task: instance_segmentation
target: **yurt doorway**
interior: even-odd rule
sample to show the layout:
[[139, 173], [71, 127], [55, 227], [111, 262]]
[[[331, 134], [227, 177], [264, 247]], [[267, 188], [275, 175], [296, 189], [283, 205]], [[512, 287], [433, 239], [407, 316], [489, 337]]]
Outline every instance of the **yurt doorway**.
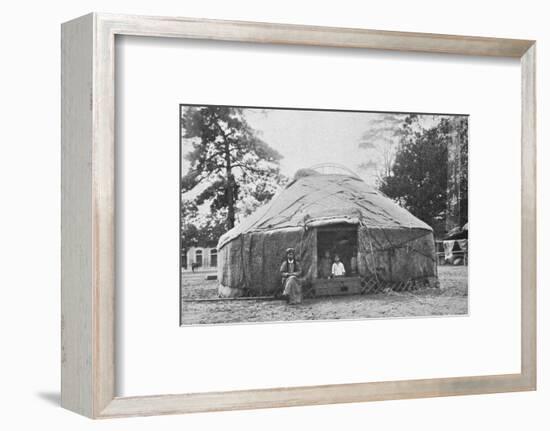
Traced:
[[[354, 275], [357, 271], [357, 255], [358, 233], [357, 225], [343, 224], [334, 224], [317, 228], [318, 277], [323, 278], [330, 276], [330, 268], [337, 254], [343, 263], [346, 271], [346, 276]], [[331, 263], [327, 265], [327, 260]]]

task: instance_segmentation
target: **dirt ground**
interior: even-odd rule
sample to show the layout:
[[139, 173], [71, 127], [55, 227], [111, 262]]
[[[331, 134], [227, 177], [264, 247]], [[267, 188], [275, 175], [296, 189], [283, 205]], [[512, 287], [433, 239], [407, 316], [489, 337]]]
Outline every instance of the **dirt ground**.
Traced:
[[192, 301], [198, 298], [217, 298], [217, 280], [205, 281], [207, 272], [186, 273], [183, 277], [182, 308], [182, 325], [198, 324], [319, 320], [409, 317], [447, 315], [462, 315], [468, 313], [467, 266], [445, 266], [438, 267], [440, 288], [436, 289], [428, 288], [411, 292], [394, 292], [375, 294], [305, 299], [301, 305], [288, 305], [285, 301], [275, 300]]

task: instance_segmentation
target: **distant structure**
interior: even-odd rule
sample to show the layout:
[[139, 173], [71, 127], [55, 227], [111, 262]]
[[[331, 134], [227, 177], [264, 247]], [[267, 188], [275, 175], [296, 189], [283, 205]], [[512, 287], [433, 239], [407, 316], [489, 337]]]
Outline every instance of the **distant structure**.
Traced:
[[182, 268], [191, 270], [193, 265], [195, 268], [212, 269], [218, 268], [218, 256], [216, 247], [208, 247], [198, 245], [200, 246], [186, 247], [188, 248], [182, 247], [181, 262]]

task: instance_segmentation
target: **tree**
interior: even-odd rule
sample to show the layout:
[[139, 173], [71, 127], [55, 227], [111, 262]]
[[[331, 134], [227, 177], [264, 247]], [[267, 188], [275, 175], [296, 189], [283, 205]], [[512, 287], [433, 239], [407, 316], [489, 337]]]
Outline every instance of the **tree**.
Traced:
[[276, 190], [268, 185], [274, 182], [278, 184], [282, 178], [279, 169], [280, 154], [260, 139], [259, 135], [248, 123], [241, 108], [213, 106], [209, 107], [189, 107], [182, 110], [182, 139], [192, 141], [192, 150], [184, 156], [190, 165], [189, 171], [182, 179], [182, 194], [194, 190], [200, 190], [195, 198], [195, 205], [209, 203], [212, 215], [225, 213], [225, 228], [230, 229], [235, 226], [237, 206], [244, 186], [248, 187], [248, 195], [256, 189], [258, 202], [262, 202], [272, 197]]
[[185, 219], [185, 221], [182, 220], [182, 244], [186, 247], [199, 246], [214, 247], [217, 245], [219, 237], [226, 232], [224, 220], [217, 219], [216, 217], [209, 217], [202, 221]]
[[460, 226], [463, 227], [468, 221], [468, 146], [468, 123], [466, 118], [460, 118], [456, 128], [459, 142], [460, 160], [460, 177], [459, 179], [460, 183]]
[[[418, 128], [418, 116], [411, 115], [406, 118], [400, 130], [400, 141], [390, 173], [381, 179], [379, 183], [379, 189], [389, 197], [394, 199], [413, 214], [433, 227], [437, 236], [445, 232], [445, 217], [447, 209], [448, 169], [448, 149], [452, 139], [461, 139], [467, 143], [467, 119], [457, 121], [447, 117], [442, 118], [437, 125], [428, 129]], [[461, 188], [467, 199], [467, 145], [461, 145], [461, 159], [465, 159], [465, 164], [461, 168], [461, 175], [465, 177], [465, 181], [461, 183]]]
[[370, 121], [367, 129], [361, 136], [358, 144], [359, 148], [366, 151], [368, 157], [367, 161], [359, 163], [358, 168], [363, 171], [369, 172], [378, 183], [390, 174], [394, 162], [396, 150], [401, 136], [401, 127], [404, 122], [405, 115], [401, 114], [388, 114], [377, 116]]

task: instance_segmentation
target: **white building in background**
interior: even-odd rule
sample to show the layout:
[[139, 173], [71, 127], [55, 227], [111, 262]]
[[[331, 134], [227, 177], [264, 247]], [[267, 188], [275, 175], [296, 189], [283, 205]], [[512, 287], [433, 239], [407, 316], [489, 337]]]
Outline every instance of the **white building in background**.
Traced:
[[182, 249], [181, 261], [181, 265], [183, 269], [187, 269], [191, 270], [194, 263], [196, 268], [215, 269], [217, 266], [218, 261], [217, 256], [217, 249], [214, 247], [202, 247], [198, 246], [196, 247], [190, 247], [186, 249]]

